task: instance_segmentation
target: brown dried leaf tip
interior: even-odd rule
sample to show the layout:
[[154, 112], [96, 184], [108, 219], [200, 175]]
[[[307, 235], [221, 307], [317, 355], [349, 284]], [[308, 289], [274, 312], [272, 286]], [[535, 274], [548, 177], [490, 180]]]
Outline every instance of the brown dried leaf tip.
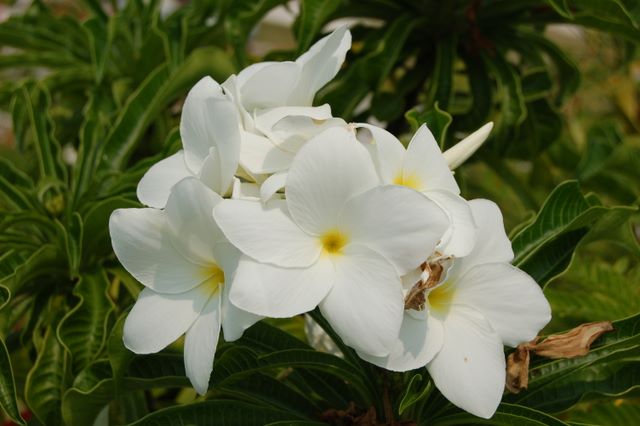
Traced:
[[506, 389], [515, 394], [528, 387], [528, 375], [530, 358], [529, 343], [525, 343], [518, 346], [515, 351], [510, 354], [507, 359]]
[[436, 262], [432, 263], [424, 262], [420, 265], [420, 269], [427, 274], [427, 280], [421, 279], [415, 283], [405, 298], [405, 310], [411, 309], [419, 311], [424, 310], [426, 303], [426, 298], [425, 291], [437, 285], [441, 279], [444, 269], [441, 263]]
[[567, 332], [550, 336], [540, 343], [536, 340], [519, 345], [507, 358], [506, 387], [511, 393], [519, 393], [522, 389], [526, 389], [528, 385], [528, 375], [530, 356], [530, 351], [534, 351], [538, 355], [553, 359], [568, 358], [586, 355], [589, 351], [591, 344], [599, 337], [606, 332], [614, 330], [610, 321], [583, 324]]
[[583, 324], [565, 333], [550, 336], [541, 343], [534, 346], [535, 354], [553, 359], [562, 358], [571, 358], [586, 355], [589, 351], [591, 344], [599, 337], [603, 334], [614, 329], [610, 321], [598, 322]]

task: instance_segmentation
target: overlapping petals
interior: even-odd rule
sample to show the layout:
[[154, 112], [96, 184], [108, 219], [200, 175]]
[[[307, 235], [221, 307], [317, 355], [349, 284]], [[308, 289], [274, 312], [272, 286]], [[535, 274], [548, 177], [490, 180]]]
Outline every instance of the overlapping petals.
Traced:
[[[346, 342], [366, 352], [382, 355], [387, 353], [399, 330], [403, 305], [399, 275], [417, 266], [425, 255], [432, 251], [449, 223], [441, 209], [417, 192], [407, 188], [393, 186], [381, 187], [370, 158], [348, 127], [336, 127], [325, 131], [307, 143], [296, 156], [286, 180], [286, 201], [275, 200], [265, 204], [244, 200], [225, 200], [214, 209], [214, 215], [226, 237], [246, 255], [238, 267], [230, 297], [233, 303], [242, 308], [267, 316], [291, 315], [306, 312], [319, 304], [326, 317]], [[391, 210], [382, 215], [377, 211], [383, 207]], [[370, 336], [373, 328], [380, 335]]]
[[232, 306], [229, 302], [226, 276], [233, 276], [240, 253], [224, 239], [210, 212], [222, 199], [195, 177], [184, 179], [173, 186], [164, 210], [149, 208], [115, 210], [110, 219], [110, 232], [115, 253], [125, 268], [145, 286], [124, 324], [124, 342], [129, 349], [137, 353], [154, 353], [164, 348], [185, 333], [185, 366], [187, 374], [197, 392], [204, 394], [207, 390], [222, 320], [234, 322], [223, 328], [227, 340], [237, 339], [247, 327], [258, 321], [260, 317]]
[[460, 191], [451, 171], [433, 136], [425, 124], [421, 126], [411, 140], [406, 150], [398, 139], [385, 130], [366, 124], [357, 124], [363, 134], [359, 137], [374, 160], [379, 175], [382, 182], [410, 187], [422, 193], [441, 207], [447, 215], [451, 225], [438, 246], [438, 251], [444, 255], [460, 257], [467, 255], [474, 247], [476, 226], [467, 202], [460, 195]]
[[317, 42], [295, 61], [257, 63], [228, 78], [222, 85], [205, 76], [187, 94], [179, 126], [183, 149], [152, 166], [138, 184], [137, 197], [148, 208], [115, 210], [109, 223], [113, 248], [122, 265], [145, 286], [124, 324], [124, 343], [131, 351], [142, 354], [158, 352], [184, 334], [184, 358], [186, 374], [199, 394], [207, 392], [220, 331], [228, 342], [240, 338], [245, 330], [263, 317], [287, 318], [318, 308], [344, 342], [367, 361], [395, 372], [425, 367], [444, 396], [463, 409], [484, 418], [492, 417], [501, 399], [506, 375], [503, 345], [514, 346], [533, 339], [550, 318], [550, 308], [538, 285], [527, 274], [510, 264], [513, 254], [498, 207], [487, 200], [465, 201], [451, 171], [472, 155], [490, 134], [490, 122], [443, 154], [427, 126], [421, 126], [405, 148], [392, 133], [370, 124], [348, 124], [333, 115], [329, 105], [313, 106], [314, 97], [340, 70], [352, 38], [347, 28], [340, 28]]
[[[404, 372], [425, 364], [436, 385], [447, 399], [467, 411], [484, 418], [491, 417], [499, 404], [505, 384], [505, 364], [503, 344], [513, 346], [532, 340], [550, 319], [550, 308], [540, 288], [530, 276], [508, 263], [513, 257], [510, 243], [505, 233], [500, 212], [495, 204], [486, 200], [474, 200], [469, 203], [479, 227], [479, 239], [473, 250], [467, 257], [455, 260], [437, 285], [425, 291], [426, 303], [424, 310], [406, 310], [400, 334], [388, 357], [377, 357], [362, 353], [363, 358], [383, 367]], [[412, 272], [413, 281], [420, 275]]]

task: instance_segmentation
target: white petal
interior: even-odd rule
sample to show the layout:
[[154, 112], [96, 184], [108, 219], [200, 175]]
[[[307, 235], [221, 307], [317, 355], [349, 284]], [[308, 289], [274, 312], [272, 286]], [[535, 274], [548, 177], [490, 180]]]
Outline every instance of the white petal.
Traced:
[[315, 264], [305, 268], [282, 268], [265, 264], [261, 264], [244, 256], [240, 261], [230, 293], [230, 301], [241, 309], [259, 315], [274, 317], [291, 317], [314, 309], [327, 294], [331, 288], [335, 275], [333, 264], [325, 257], [320, 258]]
[[266, 174], [288, 169], [292, 162], [294, 157], [293, 153], [278, 148], [267, 138], [243, 131], [241, 132], [242, 138], [240, 154], [240, 164], [246, 171], [252, 175]]
[[256, 127], [263, 133], [279, 148], [292, 153], [296, 153], [306, 142], [330, 127], [342, 126], [346, 127], [346, 123], [341, 118], [332, 118], [329, 104], [318, 107], [285, 107], [273, 108], [262, 112], [256, 116]]
[[418, 130], [410, 142], [404, 160], [403, 175], [403, 179], [413, 183], [415, 189], [420, 191], [440, 189], [459, 194], [460, 190], [445, 160], [435, 139], [424, 123]]
[[186, 258], [191, 259], [203, 264], [215, 263], [214, 248], [218, 242], [226, 240], [213, 218], [212, 213], [215, 206], [222, 201], [221, 197], [195, 178], [186, 178], [174, 186], [166, 206], [167, 223], [171, 231], [171, 241], [174, 247], [183, 254]]
[[321, 246], [317, 238], [307, 234], [294, 223], [287, 211], [285, 202], [281, 200], [273, 200], [265, 204], [246, 200], [224, 200], [214, 210], [214, 216], [218, 224], [229, 241], [245, 254], [259, 261], [287, 267], [305, 267], [314, 263], [320, 255]]
[[428, 371], [437, 387], [447, 399], [457, 406], [470, 413], [483, 418], [491, 418], [499, 404], [505, 387], [505, 359], [502, 345], [499, 337], [484, 317], [476, 311], [465, 307], [455, 306], [444, 320], [444, 341], [441, 350], [427, 366]]
[[488, 321], [501, 338], [504, 344], [514, 347], [521, 343], [533, 340], [539, 332], [551, 319], [551, 309], [538, 284], [528, 275], [512, 265], [506, 263], [483, 264], [472, 268], [456, 283], [455, 302], [470, 306], [479, 311]]
[[[366, 129], [358, 131], [358, 138], [369, 151], [373, 158], [378, 172], [383, 183], [388, 184], [394, 183], [397, 178], [402, 175], [403, 163], [406, 150], [400, 141], [388, 131], [379, 127], [363, 123], [357, 123], [357, 128]], [[365, 135], [367, 131], [371, 135]]]
[[456, 279], [461, 276], [472, 267], [478, 265], [488, 263], [497, 263], [502, 262], [509, 263], [513, 258], [513, 253], [510, 241], [507, 236], [504, 227], [502, 215], [498, 206], [491, 201], [482, 199], [476, 199], [469, 202], [477, 228], [477, 234], [476, 243], [472, 251], [464, 258], [457, 259], [450, 271], [449, 274], [452, 279]]
[[159, 208], [164, 208], [168, 199], [170, 191], [174, 184], [187, 177], [195, 175], [188, 169], [184, 160], [184, 152], [181, 150], [175, 154], [154, 164], [145, 174], [138, 184], [137, 191], [137, 196], [140, 202], [150, 207]]
[[125, 321], [123, 337], [125, 346], [132, 351], [139, 354], [155, 353], [161, 350], [181, 336], [194, 322], [204, 307], [209, 297], [201, 286], [199, 286], [186, 292], [178, 294], [159, 294], [150, 289], [144, 289], [140, 294], [134, 306], [128, 315]]
[[286, 182], [287, 176], [287, 172], [277, 172], [272, 175], [264, 181], [260, 187], [260, 198], [262, 202], [266, 202], [270, 200], [277, 192], [284, 188]]
[[223, 309], [222, 316], [223, 314], [222, 327], [225, 341], [230, 342], [237, 340], [243, 335], [244, 331], [263, 318], [263, 317], [248, 312], [237, 307], [230, 301], [229, 297], [230, 289], [232, 286], [231, 282], [226, 282], [224, 290]]
[[377, 187], [353, 197], [345, 203], [340, 216], [340, 228], [349, 241], [369, 247], [382, 255], [395, 266], [401, 276], [419, 266], [431, 253], [450, 224], [442, 209], [417, 191], [401, 186], [390, 185]]
[[249, 183], [241, 182], [239, 178], [234, 178], [233, 188], [231, 196], [232, 199], [239, 199], [255, 201], [260, 201], [260, 186], [254, 183]]
[[289, 105], [288, 100], [290, 95], [300, 78], [301, 70], [301, 66], [294, 62], [273, 62], [261, 64], [259, 68], [254, 71], [249, 75], [241, 73], [238, 76], [238, 85], [242, 104], [247, 111], [251, 112], [256, 109], [268, 108], [280, 106]]
[[355, 140], [354, 134], [345, 128], [335, 127], [325, 131], [310, 141], [301, 149], [291, 165], [286, 184], [286, 192], [287, 204], [292, 216], [298, 225], [310, 233], [320, 234], [336, 227], [339, 214], [345, 202], [353, 196], [375, 186], [378, 180], [373, 164], [365, 148]]
[[451, 192], [439, 190], [423, 192], [426, 196], [440, 206], [447, 215], [451, 225], [445, 234], [442, 238], [442, 242], [438, 247], [438, 251], [447, 256], [463, 257], [467, 255], [471, 252], [475, 245], [477, 237], [477, 227], [469, 203], [461, 197]]
[[391, 350], [391, 353], [385, 357], [374, 357], [363, 353], [359, 353], [360, 357], [376, 365], [391, 371], [407, 371], [426, 366], [426, 364], [432, 360], [442, 346], [443, 340], [443, 328], [441, 322], [431, 316], [421, 319], [417, 319], [405, 312], [399, 336]]
[[221, 87], [211, 77], [203, 77], [190, 91], [185, 101], [181, 117], [180, 132], [185, 150], [185, 160], [190, 169], [199, 173], [205, 159], [209, 154], [210, 148], [216, 147], [219, 160], [220, 182], [230, 184], [233, 174], [237, 168], [240, 145], [239, 123], [236, 108], [232, 101], [222, 93]]
[[488, 137], [493, 127], [493, 123], [489, 122], [443, 153], [443, 155], [450, 169], [452, 170], [456, 168], [469, 158], [483, 144]]
[[209, 155], [205, 158], [199, 173], [199, 180], [205, 184], [209, 188], [222, 196], [227, 195], [232, 188], [234, 176], [230, 175], [223, 176], [221, 169], [221, 159], [218, 151], [214, 146], [210, 151]]
[[322, 313], [346, 344], [362, 352], [377, 356], [387, 356], [398, 337], [402, 321], [404, 304], [400, 280], [393, 266], [377, 253], [362, 246], [349, 245], [342, 255], [333, 257], [336, 270], [336, 275], [333, 287], [320, 306]]
[[203, 268], [199, 263], [187, 259], [176, 250], [171, 241], [171, 235], [164, 211], [152, 209], [118, 209], [111, 214], [109, 228], [113, 247], [116, 255], [127, 271], [147, 287], [162, 293], [180, 293], [188, 290], [196, 286], [207, 278]]
[[211, 296], [195, 322], [191, 326], [187, 332], [184, 344], [184, 361], [186, 374], [197, 393], [203, 396], [207, 391], [220, 331], [221, 313], [221, 300], [220, 291]]
[[301, 74], [295, 90], [291, 95], [289, 99], [289, 105], [311, 105], [316, 92], [331, 80], [332, 80], [340, 69], [351, 44], [351, 35], [348, 29], [344, 25], [314, 44], [309, 50], [299, 57], [296, 61], [302, 68]]

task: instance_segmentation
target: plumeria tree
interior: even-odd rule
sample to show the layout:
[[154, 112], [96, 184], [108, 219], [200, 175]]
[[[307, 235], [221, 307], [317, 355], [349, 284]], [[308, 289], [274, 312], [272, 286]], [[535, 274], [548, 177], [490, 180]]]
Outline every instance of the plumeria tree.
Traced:
[[[608, 45], [620, 74], [633, 64], [640, 23], [640, 8], [623, 2], [385, 1], [194, 1], [183, 4], [132, 2], [34, 3], [0, 24], [0, 74], [0, 107], [10, 112], [12, 144], [2, 147], [0, 165], [0, 402], [9, 423], [46, 425], [319, 424], [349, 425], [583, 424], [589, 412], [625, 425], [637, 418], [639, 299], [638, 186], [637, 102], [580, 131], [568, 106], [578, 98], [579, 68], [550, 35], [558, 22], [616, 40]], [[266, 14], [276, 8], [292, 19], [284, 26], [295, 42], [259, 55], [254, 45]]]

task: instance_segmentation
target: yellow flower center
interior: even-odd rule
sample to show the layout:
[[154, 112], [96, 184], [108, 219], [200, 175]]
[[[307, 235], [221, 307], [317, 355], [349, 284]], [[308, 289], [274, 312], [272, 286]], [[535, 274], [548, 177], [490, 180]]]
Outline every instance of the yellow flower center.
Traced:
[[201, 284], [201, 288], [210, 295], [215, 294], [224, 284], [225, 277], [224, 272], [218, 265], [212, 263], [202, 269], [202, 273], [205, 277], [205, 281]]
[[393, 181], [394, 184], [403, 186], [411, 188], [416, 190], [420, 190], [423, 186], [421, 181], [419, 177], [414, 174], [403, 174], [402, 172], [397, 175]]
[[430, 310], [434, 311], [438, 313], [443, 314], [447, 312], [451, 304], [453, 297], [455, 293], [455, 288], [447, 282], [446, 282], [434, 288], [434, 289], [429, 292], [427, 296]]
[[320, 239], [322, 246], [324, 252], [328, 254], [340, 254], [342, 249], [347, 243], [347, 237], [343, 233], [338, 230], [332, 230], [323, 234]]

